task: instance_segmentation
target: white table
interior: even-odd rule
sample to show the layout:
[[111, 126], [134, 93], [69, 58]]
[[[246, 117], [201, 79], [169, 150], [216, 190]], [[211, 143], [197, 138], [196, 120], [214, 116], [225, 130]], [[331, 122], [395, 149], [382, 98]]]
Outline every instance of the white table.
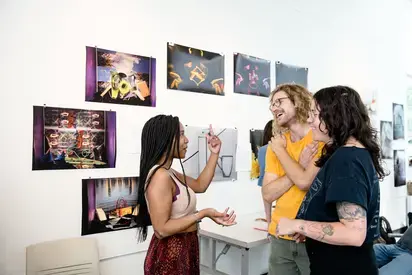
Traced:
[[211, 267], [201, 264], [200, 267], [201, 270], [213, 275], [224, 275], [225, 273], [216, 270], [216, 243], [221, 242], [229, 246], [239, 248], [242, 256], [241, 263], [241, 275], [245, 275], [249, 274], [249, 253], [250, 249], [268, 243], [267, 232], [254, 229], [254, 227], [262, 227], [262, 222], [256, 222], [255, 218], [265, 218], [265, 212], [260, 212], [251, 214], [238, 216], [236, 225], [229, 227], [223, 227], [215, 223], [209, 219], [204, 219], [200, 224], [199, 234], [201, 238], [209, 239], [212, 243], [209, 253], [211, 257], [212, 263]]

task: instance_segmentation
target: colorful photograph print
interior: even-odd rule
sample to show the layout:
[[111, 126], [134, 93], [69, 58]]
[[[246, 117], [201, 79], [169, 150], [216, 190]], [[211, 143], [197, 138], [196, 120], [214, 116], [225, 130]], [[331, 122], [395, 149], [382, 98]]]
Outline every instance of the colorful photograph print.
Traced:
[[258, 130], [252, 129], [254, 130], [250, 130], [250, 139], [252, 154], [252, 165], [251, 170], [250, 179], [255, 179], [259, 177], [260, 175], [260, 167], [258, 161], [258, 154], [259, 150], [262, 145], [263, 141], [263, 137], [264, 131], [262, 130]]
[[271, 63], [270, 61], [246, 55], [245, 54], [235, 53], [234, 56], [234, 92], [240, 94], [254, 95], [258, 96], [267, 97], [269, 96], [271, 90], [270, 75], [270, 69]]
[[169, 89], [193, 92], [224, 96], [224, 56], [220, 54], [171, 43], [168, 43], [167, 58], [167, 88]]
[[[186, 175], [194, 178], [198, 177], [205, 167], [211, 154], [207, 144], [206, 136], [209, 132], [209, 128], [186, 126], [185, 129], [185, 135], [189, 141], [185, 158], [182, 161]], [[224, 129], [214, 128], [213, 131], [220, 139], [222, 143], [217, 165], [215, 171], [213, 181], [224, 181], [235, 180], [237, 179], [236, 164], [236, 156], [238, 132], [237, 129], [222, 128]]]
[[292, 65], [285, 64], [278, 61], [277, 63], [276, 61], [276, 86], [283, 84], [298, 84], [305, 87], [306, 88], [308, 88], [308, 69], [303, 67], [300, 67]]
[[138, 177], [121, 177], [117, 178], [82, 179], [82, 235], [96, 234], [101, 233], [133, 228], [136, 227], [135, 218], [139, 213], [139, 206], [137, 205], [138, 191]]
[[116, 156], [116, 113], [112, 111], [102, 111], [40, 106], [33, 106], [33, 147], [32, 170], [82, 169], [109, 168], [115, 168]]
[[93, 102], [121, 104], [154, 107], [156, 106], [156, 59], [154, 58], [119, 52], [93, 47], [86, 47], [86, 101]]

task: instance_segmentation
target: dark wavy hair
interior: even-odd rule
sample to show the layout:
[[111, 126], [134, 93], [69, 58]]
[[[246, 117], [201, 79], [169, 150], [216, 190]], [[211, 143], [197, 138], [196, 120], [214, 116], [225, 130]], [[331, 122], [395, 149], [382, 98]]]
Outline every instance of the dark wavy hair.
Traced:
[[[174, 149], [179, 153], [180, 143], [180, 125], [179, 118], [169, 115], [158, 115], [148, 120], [145, 124], [142, 131], [141, 142], [140, 171], [138, 190], [138, 195], [139, 213], [135, 219], [138, 231], [138, 241], [141, 242], [146, 240], [147, 236], [147, 227], [152, 225], [145, 197], [146, 190], [151, 181], [152, 176], [173, 157]], [[181, 159], [179, 158], [182, 169], [187, 193], [190, 201], [189, 191], [186, 182], [186, 177]], [[157, 164], [159, 164], [153, 171], [149, 174], [150, 170]], [[159, 163], [163, 156], [164, 160], [160, 163]]]
[[387, 175], [382, 167], [381, 150], [377, 138], [377, 131], [372, 127], [367, 109], [360, 96], [354, 89], [346, 86], [334, 86], [321, 89], [314, 94], [314, 99], [319, 111], [319, 118], [321, 122], [325, 127], [332, 142], [326, 144], [323, 148], [322, 154], [316, 164], [318, 167], [322, 167], [335, 151], [340, 147], [346, 144], [347, 141], [351, 136], [361, 143], [369, 152], [372, 158], [373, 163], [379, 179], [383, 179]]

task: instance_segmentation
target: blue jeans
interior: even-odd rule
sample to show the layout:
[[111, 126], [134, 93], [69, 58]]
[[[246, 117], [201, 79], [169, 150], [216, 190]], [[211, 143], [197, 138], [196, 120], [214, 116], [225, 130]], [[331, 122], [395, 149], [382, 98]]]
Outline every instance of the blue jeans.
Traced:
[[379, 275], [412, 275], [412, 253], [409, 252], [394, 244], [389, 245], [383, 244], [374, 244], [374, 250], [376, 257], [376, 261], [379, 268]]

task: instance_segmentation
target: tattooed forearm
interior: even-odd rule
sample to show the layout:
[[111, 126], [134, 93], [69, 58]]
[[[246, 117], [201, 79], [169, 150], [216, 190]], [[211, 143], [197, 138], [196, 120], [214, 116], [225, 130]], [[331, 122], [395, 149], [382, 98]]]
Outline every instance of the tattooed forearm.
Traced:
[[[307, 236], [308, 236], [319, 241], [321, 241], [327, 236], [331, 237], [334, 233], [334, 229], [332, 225], [331, 224], [323, 223], [312, 222], [308, 222], [306, 226], [307, 230]], [[305, 226], [301, 225], [300, 230], [305, 231]]]
[[366, 236], [366, 223], [367, 225], [366, 217], [367, 215], [365, 209], [358, 205], [345, 202], [337, 203], [337, 211], [340, 221], [332, 222], [301, 221], [297, 228], [297, 233], [318, 241], [335, 245], [348, 245], [359, 246], [363, 244]]

